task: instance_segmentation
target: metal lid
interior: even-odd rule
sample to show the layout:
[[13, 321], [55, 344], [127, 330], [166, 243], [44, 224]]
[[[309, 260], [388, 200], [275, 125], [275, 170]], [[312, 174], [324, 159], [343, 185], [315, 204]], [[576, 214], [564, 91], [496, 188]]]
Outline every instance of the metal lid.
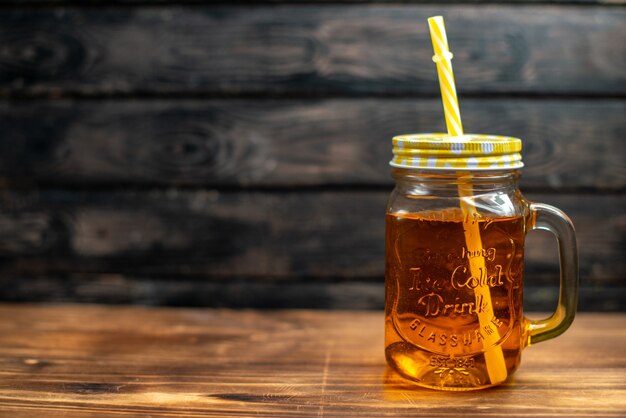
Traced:
[[462, 136], [453, 136], [443, 133], [427, 133], [423, 134], [412, 134], [396, 136], [392, 139], [394, 156], [389, 165], [401, 168], [413, 168], [439, 170], [488, 170], [515, 169], [523, 167], [521, 156], [522, 141], [518, 138], [502, 136], [477, 134], [466, 134]]

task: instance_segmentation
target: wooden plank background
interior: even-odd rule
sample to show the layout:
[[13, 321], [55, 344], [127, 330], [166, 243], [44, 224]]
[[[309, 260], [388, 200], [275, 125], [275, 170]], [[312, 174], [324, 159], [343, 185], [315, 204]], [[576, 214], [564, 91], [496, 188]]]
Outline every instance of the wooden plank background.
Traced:
[[517, 93], [619, 96], [626, 88], [624, 44], [626, 10], [596, 6], [499, 5], [481, 6], [455, 5], [281, 5], [263, 7], [207, 6], [118, 7], [9, 10], [2, 14], [0, 42], [8, 46], [1, 59], [4, 69], [0, 84], [0, 92], [5, 96], [149, 94], [271, 94], [295, 97], [306, 95], [379, 95], [434, 94], [438, 92], [426, 19], [435, 14], [445, 14], [449, 26], [448, 37], [456, 52], [455, 77], [461, 94], [494, 94]]
[[[157, 100], [40, 100], [0, 103], [0, 175], [12, 182], [32, 181], [38, 184], [83, 186], [120, 184], [161, 186], [200, 185], [212, 187], [235, 186], [289, 187], [331, 185], [392, 186], [388, 163], [391, 157], [390, 137], [414, 130], [416, 126], [444, 127], [440, 98], [397, 99], [349, 99], [316, 100], [269, 99]], [[476, 132], [495, 132], [524, 138], [524, 168], [521, 187], [533, 191], [586, 189], [620, 191], [626, 187], [624, 124], [626, 102], [616, 99], [585, 100], [523, 99], [465, 99], [463, 121]]]
[[[446, 18], [466, 131], [518, 136], [524, 139], [522, 189], [531, 200], [554, 204], [570, 214], [578, 231], [581, 261], [582, 310], [626, 310], [626, 215], [626, 147], [626, 9], [623, 2], [571, 1], [492, 1], [487, 4], [335, 1], [302, 2], [252, 1], [230, 3], [188, 1], [76, 0], [8, 2], [0, 10], [0, 274], [0, 300], [74, 301], [239, 307], [380, 308], [383, 302], [383, 213], [392, 184], [389, 174], [390, 140], [394, 134], [445, 129], [425, 18], [440, 13]], [[531, 233], [526, 250], [527, 307], [549, 311], [554, 305], [558, 272], [555, 244], [548, 234]]]

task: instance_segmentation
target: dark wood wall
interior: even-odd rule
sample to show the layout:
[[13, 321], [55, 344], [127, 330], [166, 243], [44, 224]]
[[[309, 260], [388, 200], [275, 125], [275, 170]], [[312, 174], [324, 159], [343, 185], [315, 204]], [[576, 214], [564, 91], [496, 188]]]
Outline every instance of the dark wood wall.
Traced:
[[[554, 204], [571, 215], [579, 236], [582, 310], [626, 310], [626, 99], [626, 9], [623, 1], [522, 1], [452, 2], [270, 1], [244, 2], [129, 0], [6, 0], [0, 4], [0, 299], [7, 301], [66, 301], [245, 307], [381, 308], [383, 301], [383, 244], [385, 203], [393, 184], [387, 171], [393, 134], [445, 130], [426, 18], [441, 13], [446, 19], [466, 131], [518, 136], [524, 139], [523, 191], [531, 200]], [[556, 248], [551, 235], [535, 232], [528, 237], [526, 306], [550, 311], [555, 303], [558, 275]]]

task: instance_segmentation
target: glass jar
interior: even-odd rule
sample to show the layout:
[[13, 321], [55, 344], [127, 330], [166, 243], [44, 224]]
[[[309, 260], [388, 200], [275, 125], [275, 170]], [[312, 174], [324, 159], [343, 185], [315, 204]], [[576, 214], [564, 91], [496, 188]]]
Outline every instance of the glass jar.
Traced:
[[[403, 376], [423, 386], [447, 390], [467, 390], [488, 387], [505, 381], [519, 365], [522, 349], [531, 344], [554, 337], [565, 331], [573, 320], [577, 302], [578, 274], [576, 242], [572, 223], [566, 215], [552, 206], [527, 202], [518, 188], [521, 163], [521, 141], [515, 138], [478, 135], [451, 137], [444, 134], [424, 134], [395, 137], [392, 175], [396, 183], [388, 204], [386, 216], [386, 300], [385, 351], [388, 364]], [[531, 229], [548, 229], [558, 237], [561, 266], [561, 292], [557, 310], [550, 318], [533, 322], [523, 316], [524, 237]]]

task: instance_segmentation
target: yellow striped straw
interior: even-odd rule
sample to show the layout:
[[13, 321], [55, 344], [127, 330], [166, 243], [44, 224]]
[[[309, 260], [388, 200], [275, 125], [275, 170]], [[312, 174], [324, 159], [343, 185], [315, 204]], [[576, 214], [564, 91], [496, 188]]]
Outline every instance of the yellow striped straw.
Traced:
[[436, 64], [445, 116], [448, 133], [453, 136], [459, 136], [463, 135], [463, 130], [460, 113], [451, 61], [453, 56], [449, 49], [443, 18], [442, 16], [435, 16], [428, 19], [434, 52], [433, 60]]
[[[446, 122], [449, 136], [463, 136], [463, 131], [451, 62], [452, 56], [449, 50], [444, 23], [442, 16], [436, 16], [428, 19], [434, 52], [433, 60], [437, 67]], [[460, 206], [464, 215], [463, 227], [466, 244], [468, 250], [479, 254], [483, 248], [478, 222], [470, 221], [476, 218], [477, 210], [473, 203], [473, 192], [471, 182], [471, 175], [461, 175], [462, 180], [459, 184], [458, 189], [461, 202]], [[484, 347], [490, 347], [484, 354], [488, 373], [491, 384], [499, 383], [505, 380], [507, 376], [506, 365], [502, 349], [497, 343], [501, 339], [497, 330], [484, 339]], [[494, 317], [492, 301], [489, 287], [478, 286], [474, 290], [477, 305], [481, 299], [487, 307], [477, 313], [478, 318], [481, 329], [487, 328]], [[486, 271], [486, 265], [484, 257], [475, 257], [470, 259], [470, 272], [473, 277], [481, 277], [482, 273]]]

